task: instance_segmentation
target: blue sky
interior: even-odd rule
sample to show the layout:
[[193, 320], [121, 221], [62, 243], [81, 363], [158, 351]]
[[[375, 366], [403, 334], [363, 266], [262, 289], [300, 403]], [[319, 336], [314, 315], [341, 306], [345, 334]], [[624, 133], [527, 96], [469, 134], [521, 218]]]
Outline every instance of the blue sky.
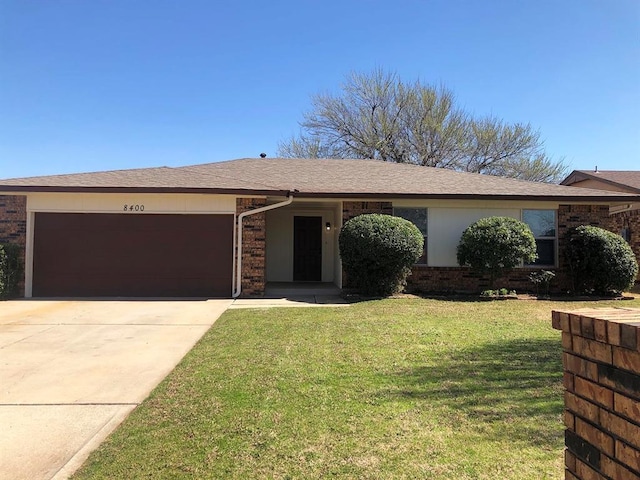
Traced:
[[296, 133], [313, 93], [336, 91], [349, 71], [367, 72], [379, 67], [396, 73], [404, 80], [443, 84], [455, 92], [459, 105], [478, 115], [494, 115], [510, 122], [528, 122], [541, 131], [549, 155], [564, 159], [574, 169], [640, 170], [640, 0], [381, 0], [265, 1], [155, 0], [0, 0], [0, 178], [154, 166], [177, 166], [276, 153], [278, 143]]

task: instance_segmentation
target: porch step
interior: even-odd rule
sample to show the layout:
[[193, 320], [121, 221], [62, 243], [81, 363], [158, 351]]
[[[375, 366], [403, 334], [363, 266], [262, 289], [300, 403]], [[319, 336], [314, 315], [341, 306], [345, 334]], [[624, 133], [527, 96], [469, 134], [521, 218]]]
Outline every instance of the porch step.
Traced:
[[265, 293], [265, 297], [284, 297], [309, 295], [330, 296], [340, 295], [341, 289], [332, 283], [312, 282], [270, 282], [266, 284]]

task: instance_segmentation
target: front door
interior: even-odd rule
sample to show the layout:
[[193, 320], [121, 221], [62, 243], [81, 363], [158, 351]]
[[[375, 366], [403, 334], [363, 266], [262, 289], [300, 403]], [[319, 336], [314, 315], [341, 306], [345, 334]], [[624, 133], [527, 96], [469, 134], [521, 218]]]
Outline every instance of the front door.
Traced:
[[322, 217], [318, 216], [294, 216], [294, 244], [293, 281], [321, 281], [322, 275]]

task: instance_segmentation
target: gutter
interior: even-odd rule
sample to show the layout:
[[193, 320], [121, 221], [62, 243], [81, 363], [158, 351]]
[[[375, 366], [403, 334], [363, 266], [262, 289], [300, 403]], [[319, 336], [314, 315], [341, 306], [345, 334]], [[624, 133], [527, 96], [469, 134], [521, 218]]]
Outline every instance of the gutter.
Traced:
[[286, 206], [292, 203], [294, 198], [291, 192], [287, 192], [287, 200], [282, 202], [270, 205], [241, 213], [238, 217], [237, 222], [237, 232], [236, 236], [237, 240], [237, 250], [236, 267], [235, 271], [236, 275], [235, 282], [235, 286], [232, 295], [234, 299], [240, 296], [242, 288], [241, 282], [242, 278], [242, 248], [243, 244], [242, 235], [242, 225], [243, 219], [247, 216]]
[[636, 209], [633, 204], [629, 204], [616, 206], [611, 206], [609, 211], [610, 215], [631, 211]]
[[[606, 195], [539, 195], [511, 194], [507, 195], [491, 194], [452, 194], [438, 193], [434, 194], [410, 193], [384, 193], [368, 192], [356, 193], [352, 192], [342, 193], [322, 193], [305, 192], [296, 194], [297, 198], [347, 199], [356, 201], [388, 199], [410, 199], [433, 200], [482, 200], [515, 201], [549, 201], [561, 203], [605, 203], [622, 202], [627, 203], [640, 201], [640, 194], [625, 193]], [[572, 187], [577, 191], [577, 187]]]
[[48, 193], [160, 193], [203, 194], [222, 194], [245, 195], [267, 195], [272, 196], [279, 195], [283, 196], [287, 194], [287, 190], [260, 189], [232, 188], [190, 187], [153, 187], [93, 186], [42, 186], [12, 185], [0, 184], [0, 192], [7, 194]]

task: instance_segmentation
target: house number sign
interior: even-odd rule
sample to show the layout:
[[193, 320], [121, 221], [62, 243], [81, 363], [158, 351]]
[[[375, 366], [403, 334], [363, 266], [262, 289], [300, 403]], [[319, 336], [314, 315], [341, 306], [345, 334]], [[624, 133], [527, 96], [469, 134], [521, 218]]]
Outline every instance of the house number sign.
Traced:
[[143, 212], [145, 209], [144, 204], [124, 204], [123, 207], [123, 212]]

